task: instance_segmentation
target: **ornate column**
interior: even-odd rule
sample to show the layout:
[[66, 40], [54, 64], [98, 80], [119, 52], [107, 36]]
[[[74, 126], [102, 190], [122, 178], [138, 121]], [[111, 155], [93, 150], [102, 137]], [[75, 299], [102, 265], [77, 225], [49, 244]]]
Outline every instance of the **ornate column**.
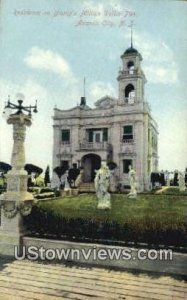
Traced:
[[[14, 246], [21, 246], [21, 238], [24, 233], [23, 220], [23, 216], [27, 215], [31, 212], [32, 208], [32, 204], [34, 199], [32, 194], [27, 192], [27, 188], [28, 174], [24, 169], [25, 161], [25, 151], [24, 144], [26, 131], [26, 127], [31, 125], [31, 106], [30, 110], [26, 107], [22, 107], [22, 102], [23, 101], [19, 100], [19, 106], [13, 105], [13, 108], [19, 109], [15, 114], [11, 114], [7, 119], [7, 123], [13, 125], [13, 147], [11, 163], [12, 163], [12, 169], [6, 174], [7, 180], [7, 191], [0, 196], [1, 211], [0, 226], [0, 255], [2, 254], [14, 256]], [[22, 112], [23, 109], [29, 112], [28, 116]], [[5, 108], [10, 107], [11, 103], [9, 101], [8, 104]], [[37, 112], [35, 105], [35, 112]]]

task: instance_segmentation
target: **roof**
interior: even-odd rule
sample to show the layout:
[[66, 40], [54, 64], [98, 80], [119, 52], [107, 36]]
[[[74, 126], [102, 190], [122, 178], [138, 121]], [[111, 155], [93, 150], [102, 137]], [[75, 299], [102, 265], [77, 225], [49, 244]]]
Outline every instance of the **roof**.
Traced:
[[127, 48], [123, 54], [122, 54], [121, 58], [123, 58], [125, 56], [132, 55], [136, 55], [140, 57], [140, 60], [142, 60], [142, 56], [141, 55], [138, 51], [138, 50], [134, 48], [131, 46], [132, 47]]
[[134, 54], [138, 54], [138, 52], [135, 48], [131, 47], [127, 49], [124, 53], [125, 54], [132, 54], [130, 53]]

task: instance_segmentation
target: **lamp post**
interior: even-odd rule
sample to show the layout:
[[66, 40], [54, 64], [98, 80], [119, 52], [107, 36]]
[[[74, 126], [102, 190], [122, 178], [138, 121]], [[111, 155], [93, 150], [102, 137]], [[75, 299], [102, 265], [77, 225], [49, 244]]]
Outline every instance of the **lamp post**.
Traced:
[[[23, 234], [24, 230], [23, 224], [23, 216], [27, 215], [31, 212], [32, 208], [32, 204], [34, 199], [31, 193], [27, 192], [27, 188], [28, 174], [24, 169], [25, 163], [25, 144], [24, 146], [26, 131], [26, 127], [31, 125], [32, 112], [37, 113], [37, 103], [33, 106], [23, 106], [23, 100], [18, 99], [18, 104], [13, 104], [9, 98], [7, 103], [5, 103], [5, 107], [4, 112], [11, 109], [11, 114], [10, 112], [7, 118], [7, 123], [13, 125], [13, 147], [11, 160], [12, 168], [6, 175], [7, 179], [7, 190], [4, 194], [0, 195], [1, 212], [0, 235], [0, 253], [2, 253], [2, 247], [6, 249], [5, 254], [11, 253], [12, 256], [12, 248], [15, 245], [20, 245], [20, 239]], [[7, 240], [8, 237], [8, 245], [3, 244], [3, 240]], [[12, 240], [12, 247], [11, 246], [11, 242]]]

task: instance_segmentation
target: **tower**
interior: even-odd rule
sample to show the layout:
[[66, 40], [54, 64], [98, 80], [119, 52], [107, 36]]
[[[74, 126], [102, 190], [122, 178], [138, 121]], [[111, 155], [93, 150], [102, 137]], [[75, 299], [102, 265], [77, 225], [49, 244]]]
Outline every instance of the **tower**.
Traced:
[[134, 48], [133, 49], [132, 41], [131, 43], [131, 47], [126, 50], [121, 56], [123, 67], [122, 65], [122, 70], [119, 71], [119, 74], [117, 79], [119, 82], [119, 99], [121, 102], [125, 102], [127, 104], [132, 104], [142, 102], [144, 102], [144, 86], [146, 82], [146, 78], [142, 69], [141, 66], [142, 57], [140, 53]]

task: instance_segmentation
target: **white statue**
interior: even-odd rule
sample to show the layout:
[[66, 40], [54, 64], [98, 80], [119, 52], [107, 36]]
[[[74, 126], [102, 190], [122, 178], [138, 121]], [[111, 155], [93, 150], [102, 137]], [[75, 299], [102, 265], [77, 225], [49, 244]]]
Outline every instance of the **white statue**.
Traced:
[[185, 177], [183, 173], [181, 171], [179, 174], [178, 184], [179, 182], [179, 191], [183, 192], [184, 191], [186, 190], [185, 181]]
[[129, 165], [129, 174], [130, 188], [131, 186], [130, 193], [128, 195], [129, 198], [136, 198], [137, 194], [136, 185], [136, 176], [135, 176], [136, 174], [135, 170], [130, 166], [132, 165]]
[[82, 169], [81, 168], [80, 172], [75, 181], [75, 187], [78, 188], [81, 184], [83, 181], [84, 170]]
[[111, 209], [111, 206], [110, 195], [108, 192], [108, 190], [110, 182], [110, 171], [107, 165], [106, 166], [106, 162], [102, 162], [101, 164], [101, 168], [96, 172], [95, 180], [94, 178], [96, 194], [98, 199], [98, 204], [97, 208], [100, 209]]
[[71, 189], [68, 179], [68, 175], [69, 171], [67, 170], [64, 175], [65, 181], [64, 179], [65, 182], [64, 191], [70, 191]]
[[166, 185], [169, 186], [170, 186], [170, 172], [168, 171], [166, 171], [165, 174]]

